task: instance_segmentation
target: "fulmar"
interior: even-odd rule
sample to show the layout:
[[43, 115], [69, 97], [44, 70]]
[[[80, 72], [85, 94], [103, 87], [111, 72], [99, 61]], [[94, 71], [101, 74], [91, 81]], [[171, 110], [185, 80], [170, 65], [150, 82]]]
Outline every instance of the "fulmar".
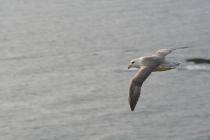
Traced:
[[140, 95], [141, 89], [143, 83], [147, 78], [153, 71], [165, 71], [169, 70], [174, 69], [181, 63], [177, 62], [172, 62], [165, 60], [165, 56], [169, 54], [173, 51], [179, 49], [184, 49], [189, 47], [184, 46], [186, 47], [181, 47], [169, 49], [161, 49], [157, 51], [152, 55], [150, 56], [146, 56], [138, 58], [131, 60], [129, 65], [128, 68], [129, 69], [133, 67], [138, 68], [139, 68], [138, 72], [135, 74], [133, 78], [131, 78], [129, 85], [129, 102], [131, 111], [133, 111], [134, 110], [137, 103]]

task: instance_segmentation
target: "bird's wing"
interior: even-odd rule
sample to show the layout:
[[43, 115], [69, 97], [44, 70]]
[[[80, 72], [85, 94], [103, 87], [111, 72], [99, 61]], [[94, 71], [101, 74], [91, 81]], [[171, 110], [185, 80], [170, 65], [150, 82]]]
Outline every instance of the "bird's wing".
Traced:
[[129, 102], [131, 110], [133, 111], [138, 101], [140, 94], [141, 91], [141, 87], [143, 83], [151, 73], [160, 63], [159, 61], [152, 61], [154, 62], [150, 62], [150, 64], [145, 66], [142, 66], [138, 71], [135, 76], [131, 79], [129, 87]]
[[173, 51], [178, 49], [182, 49], [189, 48], [188, 46], [183, 46], [185, 47], [179, 47], [168, 49], [161, 49], [155, 52], [154, 55], [163, 56], [165, 56], [169, 54]]

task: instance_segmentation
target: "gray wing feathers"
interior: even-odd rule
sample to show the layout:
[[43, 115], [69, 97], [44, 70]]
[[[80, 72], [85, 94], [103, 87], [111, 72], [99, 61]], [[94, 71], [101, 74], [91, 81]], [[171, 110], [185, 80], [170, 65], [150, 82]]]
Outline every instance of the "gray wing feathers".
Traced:
[[161, 56], [165, 56], [169, 54], [173, 51], [178, 49], [182, 49], [189, 48], [188, 46], [183, 46], [185, 47], [180, 47], [169, 49], [161, 49], [157, 51], [156, 51], [154, 55]]
[[185, 46], [181, 47], [178, 47], [170, 49], [173, 51], [173, 50], [182, 49], [189, 48], [189, 46]]
[[153, 69], [159, 65], [158, 63], [153, 63], [153, 65], [147, 66], [145, 66], [141, 67], [137, 73], [131, 80], [129, 88], [129, 101], [131, 110], [133, 111], [138, 101], [140, 95], [141, 87], [143, 83], [151, 73], [153, 70]]
[[140, 95], [141, 87], [140, 86], [136, 86], [135, 83], [132, 82], [130, 87], [129, 96], [129, 101], [131, 110], [133, 111], [138, 101]]

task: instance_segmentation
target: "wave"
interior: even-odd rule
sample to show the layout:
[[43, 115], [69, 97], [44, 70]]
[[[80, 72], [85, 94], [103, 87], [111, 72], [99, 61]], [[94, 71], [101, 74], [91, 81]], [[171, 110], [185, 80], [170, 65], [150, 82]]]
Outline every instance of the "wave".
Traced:
[[182, 66], [177, 69], [179, 70], [202, 70], [209, 71], [210, 69], [210, 65], [184, 65], [186, 66]]

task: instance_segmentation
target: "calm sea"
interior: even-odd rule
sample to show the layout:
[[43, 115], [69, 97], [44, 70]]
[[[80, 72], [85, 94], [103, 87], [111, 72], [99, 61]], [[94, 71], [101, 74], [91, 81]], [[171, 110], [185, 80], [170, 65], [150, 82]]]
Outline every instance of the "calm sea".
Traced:
[[[130, 0], [0, 0], [0, 113], [0, 140], [138, 140], [210, 140], [210, 69], [197, 69], [186, 67], [190, 64], [185, 62], [185, 58], [199, 57], [210, 58], [210, 0], [204, 0]], [[158, 49], [185, 46], [192, 46], [192, 48], [184, 50], [178, 50], [167, 57], [183, 62], [183, 69], [164, 72], [154, 73], [147, 79], [143, 86], [141, 96], [134, 112], [131, 112], [128, 103], [128, 81], [135, 74], [135, 70], [128, 71], [127, 67], [130, 60], [137, 57], [151, 54]]]

